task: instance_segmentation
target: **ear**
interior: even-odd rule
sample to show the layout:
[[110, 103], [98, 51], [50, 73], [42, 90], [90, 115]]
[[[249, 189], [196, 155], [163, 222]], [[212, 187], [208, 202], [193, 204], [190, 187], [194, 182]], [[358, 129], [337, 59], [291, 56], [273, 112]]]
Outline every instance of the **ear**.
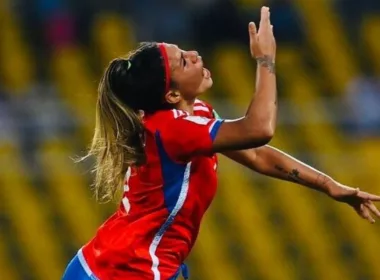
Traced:
[[167, 103], [172, 104], [176, 104], [182, 100], [182, 97], [179, 91], [169, 91], [169, 92], [165, 94], [165, 99]]

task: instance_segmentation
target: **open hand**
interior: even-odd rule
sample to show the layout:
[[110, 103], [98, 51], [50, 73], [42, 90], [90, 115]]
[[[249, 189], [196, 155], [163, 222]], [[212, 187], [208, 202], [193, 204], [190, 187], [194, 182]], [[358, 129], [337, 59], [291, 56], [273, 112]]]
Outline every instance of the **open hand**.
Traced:
[[376, 222], [372, 216], [373, 214], [380, 219], [380, 212], [374, 204], [375, 201], [380, 201], [380, 196], [361, 191], [359, 188], [353, 188], [337, 183], [331, 188], [328, 195], [337, 201], [345, 203], [349, 205], [354, 208], [358, 215], [372, 223]]
[[275, 39], [273, 33], [273, 27], [270, 20], [270, 12], [268, 7], [262, 7], [261, 10], [260, 23], [258, 32], [254, 22], [249, 23], [250, 48], [250, 50], [253, 58], [268, 56], [274, 59], [275, 55], [276, 48], [276, 44]]

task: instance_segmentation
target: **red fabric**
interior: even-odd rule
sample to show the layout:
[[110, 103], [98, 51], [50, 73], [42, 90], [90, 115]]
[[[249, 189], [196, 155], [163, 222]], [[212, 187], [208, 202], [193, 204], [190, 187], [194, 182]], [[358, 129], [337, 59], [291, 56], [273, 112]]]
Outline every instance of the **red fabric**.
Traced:
[[[195, 115], [202, 116], [200, 124], [187, 120], [188, 114], [182, 111], [172, 110], [158, 112], [145, 117], [147, 163], [140, 168], [133, 168], [127, 173], [123, 200], [117, 212], [101, 226], [92, 240], [83, 247], [83, 253], [90, 270], [100, 279], [155, 280], [153, 269], [152, 246], [153, 241], [168, 218], [174, 211], [168, 207], [171, 193], [179, 191], [173, 186], [169, 191], [168, 186], [184, 174], [173, 172], [168, 179], [167, 165], [180, 169], [187, 167], [190, 171], [188, 181], [184, 180], [179, 184], [181, 195], [186, 189], [186, 196], [179, 210], [169, 227], [165, 229], [154, 253], [159, 263], [157, 269], [161, 280], [170, 279], [175, 274], [190, 252], [197, 238], [202, 218], [214, 198], [217, 187], [216, 165], [217, 161], [216, 155], [204, 156], [199, 156], [199, 151], [210, 151], [212, 144], [211, 127], [216, 121], [210, 112], [207, 116], [203, 110], [201, 115], [196, 110]], [[177, 163], [185, 157], [189, 159], [183, 163]], [[168, 158], [162, 159], [164, 153]], [[188, 189], [183, 188], [187, 183]]]

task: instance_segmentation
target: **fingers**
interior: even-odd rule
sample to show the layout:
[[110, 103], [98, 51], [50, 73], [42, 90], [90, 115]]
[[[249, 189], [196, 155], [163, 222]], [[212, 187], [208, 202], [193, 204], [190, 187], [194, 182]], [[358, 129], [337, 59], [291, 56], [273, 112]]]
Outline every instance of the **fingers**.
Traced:
[[375, 215], [379, 218], [380, 218], [380, 212], [377, 208], [372, 202], [373, 201], [369, 201], [365, 203], [365, 206]]
[[265, 27], [263, 26], [269, 27], [270, 25], [270, 15], [269, 8], [264, 6], [264, 7], [261, 8], [261, 13], [260, 26]]
[[250, 22], [249, 25], [249, 33], [251, 37], [256, 35], [257, 34], [257, 30], [256, 26], [254, 22]]
[[261, 9], [260, 23], [258, 27], [252, 22], [249, 23], [250, 45], [251, 50], [251, 54], [254, 58], [264, 55], [268, 55], [272, 57], [275, 50], [275, 44], [273, 36], [273, 28], [270, 21], [270, 15], [269, 8], [264, 6]]
[[[269, 8], [264, 6], [264, 7], [261, 8], [260, 25], [260, 27], [264, 27], [264, 26], [268, 27], [272, 26], [273, 27], [270, 23], [270, 15]], [[257, 33], [257, 29], [255, 24], [254, 22], [250, 22], [249, 25], [249, 31], [250, 35], [253, 35]]]
[[254, 22], [250, 22], [249, 25], [249, 30], [250, 44], [250, 48], [251, 56], [254, 58], [258, 56], [261, 56], [262, 54], [258, 41], [258, 37], [256, 24]]
[[369, 210], [368, 209], [364, 204], [360, 204], [360, 208], [359, 211], [357, 211], [359, 215], [363, 218], [367, 220], [371, 223], [375, 223], [375, 221], [370, 214]]
[[366, 192], [362, 192], [360, 190], [357, 194], [357, 198], [358, 197], [364, 200], [379, 201], [380, 201], [380, 196], [372, 194]]

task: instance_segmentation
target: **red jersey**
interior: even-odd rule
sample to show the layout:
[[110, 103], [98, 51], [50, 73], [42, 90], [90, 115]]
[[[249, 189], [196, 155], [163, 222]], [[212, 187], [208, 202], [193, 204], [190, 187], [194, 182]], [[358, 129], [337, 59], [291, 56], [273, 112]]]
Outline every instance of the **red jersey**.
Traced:
[[125, 279], [132, 280], [136, 279], [159, 280], [169, 279], [174, 276], [188, 255], [196, 240], [203, 215], [214, 198], [217, 187], [217, 178], [216, 173], [217, 159], [216, 155], [211, 153], [212, 143], [223, 120], [214, 119], [212, 107], [198, 100], [194, 106], [194, 116], [179, 110], [170, 110], [160, 111], [144, 117], [144, 125], [146, 130], [145, 147], [147, 159], [146, 164], [138, 168], [130, 168], [126, 175], [123, 198], [118, 211], [101, 226], [92, 240], [82, 248], [81, 262], [85, 269], [100, 279]]

